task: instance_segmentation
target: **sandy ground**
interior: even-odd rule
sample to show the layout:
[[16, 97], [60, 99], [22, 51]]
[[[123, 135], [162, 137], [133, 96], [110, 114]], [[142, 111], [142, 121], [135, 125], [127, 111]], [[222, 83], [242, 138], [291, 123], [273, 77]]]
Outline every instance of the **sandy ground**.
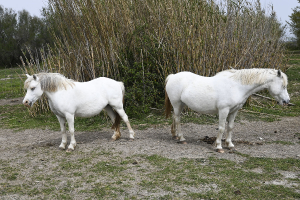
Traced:
[[[77, 142], [77, 146], [75, 150], [86, 151], [91, 151], [96, 148], [116, 152], [122, 152], [122, 157], [131, 156], [135, 154], [156, 154], [171, 158], [206, 158], [214, 155], [218, 157], [238, 161], [244, 161], [243, 157], [236, 154], [232, 154], [229, 150], [225, 149], [225, 153], [221, 154], [216, 152], [214, 146], [203, 141], [206, 136], [214, 138], [217, 134], [217, 125], [200, 125], [190, 123], [182, 125], [182, 130], [188, 144], [178, 144], [177, 141], [171, 139], [170, 126], [165, 126], [158, 128], [151, 128], [144, 130], [135, 130], [136, 134], [136, 138], [133, 142], [129, 140], [129, 132], [123, 126], [121, 139], [111, 143], [112, 130], [108, 129], [104, 129], [94, 132], [75, 132], [75, 137]], [[238, 152], [256, 157], [284, 158], [289, 157], [300, 159], [300, 117], [295, 117], [291, 118], [284, 118], [280, 121], [270, 122], [254, 121], [256, 122], [243, 121], [235, 124], [233, 138], [233, 142]], [[61, 135], [58, 131], [34, 129], [16, 132], [11, 130], [0, 129], [1, 152], [0, 159], [5, 159], [17, 154], [27, 151], [37, 146], [49, 146], [49, 148], [58, 148], [61, 141]]]

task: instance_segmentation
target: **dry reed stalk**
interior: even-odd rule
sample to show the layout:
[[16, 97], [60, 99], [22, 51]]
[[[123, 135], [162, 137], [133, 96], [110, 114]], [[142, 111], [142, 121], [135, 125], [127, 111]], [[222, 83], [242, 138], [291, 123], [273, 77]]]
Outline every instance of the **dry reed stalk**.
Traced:
[[238, 69], [244, 68], [263, 67], [271, 68], [286, 67], [283, 63], [285, 50], [280, 40], [281, 28], [272, 12], [268, 17], [258, 1], [252, 2], [239, 0], [231, 1], [221, 1], [218, 5], [212, 0], [147, 0], [143, 1], [137, 0], [109, 0], [105, 1], [95, 0], [50, 0], [50, 9], [55, 20], [55, 26], [59, 31], [59, 35], [55, 35], [55, 48], [44, 50], [41, 54], [41, 61], [35, 62], [32, 56], [24, 63], [24, 68], [31, 74], [40, 71], [58, 72], [77, 81], [87, 81], [100, 76], [110, 77], [119, 80], [127, 79], [127, 72], [123, 70], [124, 66], [134, 67], [136, 63], [143, 64], [143, 69], [147, 72], [158, 74], [160, 83], [163, 88], [165, 78], [168, 74], [183, 71], [191, 71], [204, 76], [212, 76], [218, 72], [232, 67]]

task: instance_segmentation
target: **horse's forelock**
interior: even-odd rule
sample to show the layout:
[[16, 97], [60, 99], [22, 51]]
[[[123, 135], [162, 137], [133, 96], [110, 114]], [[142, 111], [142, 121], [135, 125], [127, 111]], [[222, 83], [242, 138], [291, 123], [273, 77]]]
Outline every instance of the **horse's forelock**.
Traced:
[[32, 75], [31, 77], [28, 77], [24, 83], [24, 89], [28, 89], [30, 84], [33, 79]]

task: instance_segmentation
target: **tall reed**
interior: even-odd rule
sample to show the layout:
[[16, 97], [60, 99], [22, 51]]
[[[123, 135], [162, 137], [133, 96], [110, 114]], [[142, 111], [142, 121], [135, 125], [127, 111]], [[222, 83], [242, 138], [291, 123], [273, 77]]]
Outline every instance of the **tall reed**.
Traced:
[[129, 90], [130, 104], [137, 106], [153, 106], [153, 102], [159, 103], [163, 95], [164, 79], [168, 74], [183, 71], [191, 71], [204, 76], [211, 76], [220, 71], [231, 67], [235, 69], [260, 67], [269, 68], [284, 68], [284, 46], [280, 39], [283, 31], [272, 10], [268, 16], [265, 10], [261, 8], [260, 1], [251, 2], [244, 0], [222, 0], [217, 3], [212, 0], [104, 0], [49, 0], [48, 14], [53, 20], [53, 29], [60, 31], [53, 31], [55, 38], [55, 48], [41, 51], [43, 61], [38, 63], [31, 58], [23, 68], [32, 72], [43, 71], [58, 72], [78, 81], [87, 81], [100, 76], [110, 77], [125, 82], [125, 87]]

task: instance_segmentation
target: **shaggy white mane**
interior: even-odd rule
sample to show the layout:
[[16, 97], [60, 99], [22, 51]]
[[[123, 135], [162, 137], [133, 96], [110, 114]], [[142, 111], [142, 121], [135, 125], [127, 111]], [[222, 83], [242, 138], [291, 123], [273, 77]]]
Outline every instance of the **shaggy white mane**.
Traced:
[[[250, 69], [242, 69], [238, 70], [232, 69], [223, 71], [218, 73], [217, 75], [220, 74], [228, 72], [232, 74], [230, 75], [229, 76], [229, 77], [235, 80], [240, 82], [242, 84], [246, 85], [259, 84], [263, 84], [273, 80], [278, 74], [278, 70], [272, 69], [263, 69], [254, 68]], [[283, 79], [283, 86], [286, 87], [287, 87], [288, 82], [286, 74], [285, 75], [282, 71], [281, 74], [281, 75]]]
[[[39, 78], [39, 81], [41, 85], [41, 89], [44, 91], [54, 92], [60, 89], [64, 89], [67, 90], [69, 86], [72, 87], [74, 86], [74, 80], [70, 79], [68, 79], [64, 76], [58, 73], [40, 73], [35, 75], [36, 76]], [[27, 79], [24, 84], [24, 88], [27, 89], [29, 86], [31, 81], [34, 80], [33, 76], [32, 76], [28, 78]]]

